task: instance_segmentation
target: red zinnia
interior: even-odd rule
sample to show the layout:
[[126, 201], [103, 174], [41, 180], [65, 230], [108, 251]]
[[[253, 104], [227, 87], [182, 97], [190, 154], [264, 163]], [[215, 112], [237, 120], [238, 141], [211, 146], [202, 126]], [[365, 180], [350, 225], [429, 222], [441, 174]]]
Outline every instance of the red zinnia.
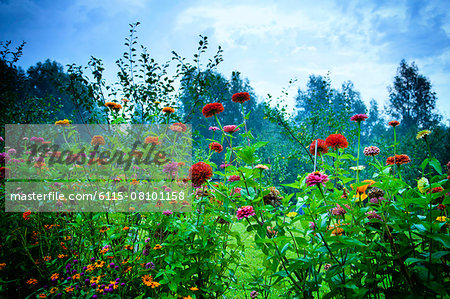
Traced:
[[213, 103], [207, 104], [203, 107], [202, 112], [203, 114], [206, 118], [211, 117], [224, 111], [224, 108], [222, 104], [217, 102]]
[[347, 148], [348, 146], [348, 142], [346, 138], [343, 135], [339, 134], [331, 134], [325, 139], [326, 146], [331, 147], [334, 149], [341, 148]]
[[250, 100], [250, 96], [248, 92], [239, 92], [241, 93], [236, 93], [232, 95], [232, 101], [236, 103], [243, 103]]
[[216, 142], [212, 142], [209, 146], [210, 149], [218, 153], [222, 152], [223, 148], [221, 144]]
[[170, 128], [171, 130], [177, 132], [185, 132], [187, 130], [187, 126], [185, 124], [181, 123], [175, 123], [170, 126]]
[[23, 217], [24, 220], [29, 220], [30, 219], [29, 216], [31, 215], [31, 211], [28, 211], [24, 212], [22, 217]]
[[394, 157], [388, 157], [386, 163], [388, 165], [392, 165], [396, 164], [399, 165], [406, 164], [410, 162], [411, 162], [409, 156], [402, 154], [401, 155], [397, 155]]
[[369, 117], [365, 114], [357, 114], [353, 116], [349, 119], [352, 121], [359, 122], [364, 121]]
[[399, 125], [400, 123], [397, 121], [390, 121], [388, 124], [393, 127], [395, 127]]
[[211, 166], [203, 162], [199, 162], [191, 166], [190, 171], [190, 178], [192, 182], [193, 185], [197, 187], [202, 185], [203, 184], [213, 176], [211, 175], [213, 175]]
[[[328, 153], [328, 148], [325, 141], [321, 139], [317, 139], [317, 153], [320, 157], [320, 155]], [[315, 148], [316, 140], [313, 140], [311, 144], [309, 149], [311, 154], [314, 155], [315, 153]]]

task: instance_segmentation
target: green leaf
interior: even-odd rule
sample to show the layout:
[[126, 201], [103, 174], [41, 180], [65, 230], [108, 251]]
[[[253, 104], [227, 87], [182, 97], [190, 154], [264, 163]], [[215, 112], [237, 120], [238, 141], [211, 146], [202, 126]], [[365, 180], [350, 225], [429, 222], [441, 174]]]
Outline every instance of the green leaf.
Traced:
[[442, 243], [446, 248], [450, 248], [450, 236], [446, 234], [434, 234], [430, 236], [433, 239]]
[[439, 175], [442, 175], [442, 169], [440, 163], [436, 158], [432, 158], [432, 159], [429, 163], [436, 171], [437, 173], [438, 171]]

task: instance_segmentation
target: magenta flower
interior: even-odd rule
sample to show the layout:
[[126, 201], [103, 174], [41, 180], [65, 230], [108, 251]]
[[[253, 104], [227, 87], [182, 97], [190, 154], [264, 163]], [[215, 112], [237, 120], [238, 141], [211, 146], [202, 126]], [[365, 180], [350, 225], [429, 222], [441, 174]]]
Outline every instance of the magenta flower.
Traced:
[[370, 211], [366, 213], [368, 219], [375, 219], [373, 218], [380, 220], [381, 220], [381, 216], [379, 215], [374, 211]]
[[228, 180], [230, 182], [240, 181], [241, 179], [239, 175], [231, 175]]
[[254, 216], [255, 214], [254, 208], [251, 206], [244, 206], [240, 208], [239, 208], [237, 212], [237, 219], [241, 219], [251, 217], [249, 216]]
[[215, 131], [220, 130], [218, 127], [212, 126], [208, 128], [210, 129], [209, 130]]
[[353, 115], [350, 119], [352, 121], [359, 122], [364, 121], [369, 117], [365, 114], [355, 114], [357, 115]]
[[325, 183], [329, 181], [328, 176], [318, 171], [310, 173], [307, 177], [306, 180], [307, 187], [308, 186], [314, 186], [318, 184], [323, 184], [321, 185], [325, 186]]
[[[337, 206], [331, 210], [332, 214], [337, 216], [342, 215], [344, 215], [348, 212], [345, 209], [338, 204], [337, 205]], [[345, 204], [345, 208], [346, 206], [349, 210], [350, 208], [351, 207], [347, 204]]]
[[170, 210], [166, 210], [162, 212], [164, 215], [169, 216], [173, 214], [174, 213]]
[[221, 164], [220, 167], [221, 168], [223, 169], [231, 165], [232, 164]]
[[236, 125], [226, 125], [228, 126], [224, 126], [223, 129], [224, 132], [229, 133], [231, 134], [240, 130]]
[[316, 228], [316, 224], [313, 222], [309, 222], [309, 228], [314, 230]]

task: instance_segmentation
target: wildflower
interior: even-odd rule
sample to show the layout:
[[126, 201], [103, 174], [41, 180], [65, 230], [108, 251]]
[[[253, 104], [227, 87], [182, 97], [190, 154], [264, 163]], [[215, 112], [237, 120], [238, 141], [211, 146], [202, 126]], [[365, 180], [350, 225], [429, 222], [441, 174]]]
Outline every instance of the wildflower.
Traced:
[[155, 269], [155, 264], [152, 262], [148, 262], [150, 263], [145, 264], [145, 268], [148, 269]]
[[206, 181], [210, 179], [213, 175], [211, 166], [203, 162], [199, 162], [191, 166], [189, 173], [190, 173], [190, 178], [192, 182], [192, 184], [196, 187], [203, 185]]
[[55, 125], [59, 125], [66, 126], [70, 124], [70, 121], [67, 119], [63, 119], [65, 120], [60, 120], [55, 122]]
[[[328, 148], [325, 141], [321, 139], [317, 139], [317, 153], [320, 157], [323, 153], [324, 154], [328, 153]], [[316, 147], [316, 140], [313, 140], [311, 144], [310, 145], [309, 150], [312, 155], [314, 155], [316, 150], [315, 145]]]
[[228, 179], [229, 183], [230, 182], [240, 181], [241, 179], [239, 175], [231, 175]]
[[427, 192], [429, 189], [429, 182], [427, 178], [423, 177], [422, 178], [418, 180], [417, 185], [418, 190], [423, 194]]
[[395, 155], [395, 157], [388, 157], [386, 161], [386, 164], [389, 165], [394, 165], [394, 163], [397, 165], [407, 164], [407, 163], [411, 162], [409, 156], [402, 154], [400, 155]]
[[25, 212], [24, 212], [22, 216], [24, 220], [29, 220], [30, 219], [29, 216], [31, 215], [31, 211], [27, 211]]
[[30, 285], [38, 284], [36, 283], [38, 282], [37, 279], [31, 278], [28, 280], [27, 279], [27, 284]]
[[344, 231], [340, 226], [340, 224], [338, 224], [334, 226], [329, 226], [328, 229], [331, 230], [332, 230], [331, 233], [332, 236], [342, 236], [344, 232]]
[[353, 115], [350, 119], [352, 121], [359, 122], [364, 121], [369, 117], [365, 114], [355, 114], [357, 115]]
[[102, 268], [104, 266], [105, 262], [100, 260], [98, 260], [97, 262], [96, 260], [95, 267], [98, 268]]
[[[371, 180], [364, 180], [363, 183], [369, 183], [358, 187], [356, 187], [356, 195], [354, 195], [354, 198], [356, 198], [356, 201], [361, 201], [365, 200], [368, 196], [366, 193], [366, 191], [369, 187], [375, 183], [375, 181]], [[353, 184], [352, 184], [351, 187], [353, 191]]]
[[221, 129], [215, 126], [211, 126], [210, 125], [209, 130], [215, 131], [214, 132], [218, 130], [219, 130]]
[[318, 171], [310, 173], [307, 177], [306, 180], [307, 187], [308, 186], [314, 186], [318, 184], [323, 184], [321, 185], [325, 186], [325, 183], [329, 181], [328, 176]]
[[365, 147], [363, 151], [363, 152], [365, 156], [371, 156], [373, 157], [379, 154], [380, 153], [380, 149], [378, 147], [374, 146], [368, 146], [370, 147]]
[[240, 130], [236, 125], [227, 125], [223, 127], [223, 131], [227, 133], [230, 133], [231, 134]]
[[117, 111], [121, 109], [122, 109], [122, 105], [117, 103], [111, 102], [107, 102], [106, 101], [105, 106], [111, 109], [112, 110]]
[[53, 294], [52, 295], [56, 293], [59, 289], [56, 287], [52, 287], [54, 288], [51, 288], [49, 292], [51, 293], [49, 294]]
[[43, 257], [44, 262], [45, 261], [48, 262], [51, 260], [51, 256], [47, 256]]
[[175, 109], [171, 107], [164, 107], [162, 110], [163, 113], [168, 113], [168, 114], [176, 112], [175, 111]]
[[[339, 216], [340, 215], [344, 215], [348, 212], [345, 209], [338, 204], [337, 205], [337, 206], [331, 210], [333, 215]], [[347, 204], [343, 205], [348, 208], [349, 210], [350, 208], [351, 207]]]
[[221, 164], [219, 167], [223, 169], [231, 165], [231, 164], [224, 163], [226, 164]]
[[298, 215], [298, 213], [296, 212], [290, 212], [286, 214], [287, 217], [292, 218]]
[[250, 100], [250, 96], [248, 92], [240, 92], [232, 95], [232, 101], [236, 103], [243, 103]]
[[66, 287], [65, 290], [67, 293], [73, 292], [74, 291], [74, 287]]
[[57, 273], [55, 273], [51, 275], [50, 279], [53, 281], [53, 280], [57, 280], [59, 278], [59, 274]]
[[348, 142], [344, 135], [338, 134], [332, 134], [328, 136], [325, 141], [327, 146], [330, 147], [331, 147], [336, 150], [337, 148], [341, 148], [344, 149], [348, 147]]
[[169, 127], [172, 131], [177, 132], [185, 132], [187, 130], [187, 126], [185, 124], [181, 123], [175, 123], [173, 124]]
[[96, 135], [94, 136], [93, 136], [91, 141], [91, 145], [95, 146], [98, 145], [105, 145], [105, 141], [103, 137], [104, 136]]
[[222, 104], [220, 103], [214, 102], [216, 103], [210, 103], [205, 105], [202, 110], [203, 115], [207, 118], [211, 117], [224, 111], [224, 108]]
[[254, 216], [255, 214], [254, 208], [251, 206], [243, 206], [237, 210], [237, 219], [241, 219], [251, 217], [249, 216]]
[[421, 130], [423, 131], [419, 131], [416, 136], [416, 139], [421, 139], [429, 135], [430, 133], [431, 135], [431, 131], [429, 130]]
[[145, 138], [145, 144], [151, 144], [158, 145], [162, 143], [157, 139], [160, 139], [156, 136], [149, 136]]
[[133, 250], [134, 247], [131, 245], [125, 245], [124, 248], [126, 250], [131, 250], [129, 251]]
[[110, 229], [107, 227], [103, 227], [100, 229], [100, 233], [104, 233]]
[[198, 288], [194, 286], [195, 287], [191, 287], [190, 290], [193, 291], [197, 291], [200, 289]]
[[263, 170], [267, 170], [270, 168], [268, 166], [261, 164], [257, 164], [255, 167], [255, 168]]
[[[443, 191], [444, 190], [443, 188], [439, 186], [440, 187], [436, 187], [431, 189], [431, 193], [438, 193]], [[429, 190], [428, 193], [430, 192]]]
[[400, 124], [398, 121], [390, 121], [388, 124], [393, 127], [394, 127], [394, 128]]
[[376, 219], [381, 220], [381, 216], [379, 215], [374, 211], [370, 211], [366, 213], [368, 219]]
[[209, 146], [210, 150], [212, 150], [218, 153], [222, 152], [223, 151], [223, 147], [220, 143], [216, 142], [211, 142]]
[[67, 257], [67, 255], [61, 254], [60, 255], [59, 253], [58, 258], [62, 259], [66, 257]]
[[162, 248], [163, 247], [159, 244], [156, 244], [154, 248], [152, 249], [157, 250], [158, 250]]
[[164, 215], [169, 216], [173, 214], [174, 213], [170, 210], [166, 210], [162, 212], [163, 214]]

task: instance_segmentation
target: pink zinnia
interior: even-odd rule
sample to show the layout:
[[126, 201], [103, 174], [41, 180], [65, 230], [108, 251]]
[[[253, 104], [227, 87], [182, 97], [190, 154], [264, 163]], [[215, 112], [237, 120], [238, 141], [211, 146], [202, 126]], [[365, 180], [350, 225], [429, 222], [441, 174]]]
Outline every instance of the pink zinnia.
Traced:
[[162, 212], [164, 215], [169, 216], [173, 214], [174, 213], [170, 210], [166, 210]]
[[212, 126], [208, 128], [210, 129], [209, 130], [215, 131], [220, 130], [218, 127]]
[[237, 219], [241, 219], [251, 217], [249, 216], [254, 216], [255, 214], [254, 208], [251, 206], [244, 206], [240, 208], [239, 208], [237, 212]]
[[236, 125], [228, 125], [223, 127], [223, 131], [227, 133], [232, 133], [236, 132], [240, 130]]
[[234, 190], [232, 191], [232, 195], [234, 194], [238, 194], [238, 197], [240, 197], [242, 188], [238, 187], [234, 188]]
[[228, 180], [229, 182], [240, 181], [241, 179], [239, 175], [231, 175]]
[[365, 147], [363, 151], [363, 152], [365, 156], [371, 156], [373, 157], [379, 154], [380, 153], [380, 149], [378, 147], [374, 146], [368, 146], [370, 147]]
[[365, 114], [355, 114], [357, 115], [353, 115], [350, 119], [352, 121], [359, 122], [364, 121], [369, 117]]
[[318, 171], [310, 173], [307, 177], [306, 180], [307, 187], [308, 186], [314, 186], [321, 183], [321, 184], [325, 186], [325, 183], [329, 181], [328, 176]]
[[221, 168], [223, 169], [231, 165], [232, 164], [228, 164], [224, 163], [226, 164], [221, 164], [220, 167]]

